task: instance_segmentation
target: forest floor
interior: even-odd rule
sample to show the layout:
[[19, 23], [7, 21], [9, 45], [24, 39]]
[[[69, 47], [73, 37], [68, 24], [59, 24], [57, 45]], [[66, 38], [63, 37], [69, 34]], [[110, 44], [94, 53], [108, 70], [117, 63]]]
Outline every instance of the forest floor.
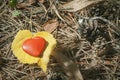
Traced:
[[[66, 70], [63, 68], [61, 68], [60, 62], [53, 57], [55, 56], [50, 56], [50, 61], [48, 65], [48, 68], [46, 73], [43, 72], [40, 67], [36, 65], [32, 65], [24, 64], [20, 63], [14, 55], [11, 49], [11, 44], [15, 36], [19, 30], [30, 30], [31, 32], [46, 31], [52, 34], [53, 34], [57, 41], [57, 45], [56, 47], [62, 50], [63, 55], [68, 59], [73, 61], [75, 65], [79, 68], [80, 73], [84, 80], [120, 80], [120, 1], [118, 0], [104, 0], [94, 4], [87, 6], [82, 9], [75, 11], [70, 11], [66, 9], [62, 9], [60, 6], [66, 7], [70, 6], [68, 1], [70, 1], [71, 0], [38, 0], [36, 3], [35, 0], [19, 0], [19, 2], [16, 7], [12, 8], [8, 5], [8, 0], [3, 0], [0, 4], [0, 80], [78, 80], [76, 79], [71, 79], [67, 74]], [[76, 3], [72, 2], [76, 5], [78, 4]], [[61, 67], [66, 67], [67, 69], [67, 66], [63, 66]], [[75, 9], [79, 7], [78, 5]], [[71, 1], [76, 1], [77, 0], [73, 0]]]

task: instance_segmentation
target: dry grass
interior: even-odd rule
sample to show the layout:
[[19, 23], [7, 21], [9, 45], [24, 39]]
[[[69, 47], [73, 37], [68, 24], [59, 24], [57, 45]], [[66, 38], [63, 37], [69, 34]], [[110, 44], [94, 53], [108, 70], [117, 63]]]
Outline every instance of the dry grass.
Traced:
[[[20, 30], [27, 29], [33, 32], [35, 32], [43, 30], [42, 24], [46, 22], [51, 19], [57, 19], [59, 23], [59, 27], [52, 33], [56, 38], [58, 42], [58, 43], [57, 47], [62, 48], [64, 52], [64, 54], [68, 56], [68, 58], [74, 61], [79, 67], [83, 76], [84, 80], [119, 80], [120, 78], [120, 59], [119, 61], [120, 55], [120, 14], [119, 16], [120, 10], [119, 3], [102, 2], [102, 3], [92, 6], [81, 11], [75, 13], [71, 13], [58, 9], [59, 13], [60, 14], [56, 14], [51, 8], [50, 4], [51, 2], [48, 0], [43, 4], [32, 5], [22, 9], [10, 9], [5, 1], [4, 0], [2, 4], [0, 7], [0, 80], [54, 80], [69, 80], [69, 77], [66, 76], [66, 74], [57, 61], [51, 55], [51, 59], [48, 68], [47, 74], [46, 74], [36, 65], [28, 65], [20, 63], [19, 62], [15, 57], [12, 52], [10, 47], [16, 33]], [[20, 15], [16, 17], [12, 17], [12, 13], [16, 10], [17, 10], [21, 11]], [[53, 4], [57, 7], [60, 2], [55, 1]]]

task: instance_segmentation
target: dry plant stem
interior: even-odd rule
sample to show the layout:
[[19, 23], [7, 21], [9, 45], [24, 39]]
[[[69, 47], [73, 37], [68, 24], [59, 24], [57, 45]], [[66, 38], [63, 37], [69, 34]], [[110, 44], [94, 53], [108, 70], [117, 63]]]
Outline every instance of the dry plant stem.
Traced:
[[70, 78], [70, 79], [79, 80], [83, 80], [82, 74], [81, 73], [79, 69], [75, 63], [71, 60], [69, 59], [64, 55], [63, 55], [61, 50], [57, 49], [56, 48], [54, 52], [53, 52], [52, 56], [56, 58], [56, 59], [61, 65], [65, 71], [66, 73]]
[[[26, 18], [26, 22], [30, 24], [31, 24], [36, 27], [40, 30], [41, 30], [41, 26], [32, 20], [27, 17], [23, 14], [22, 15]], [[28, 20], [28, 21], [27, 22], [27, 20]]]
[[114, 24], [108, 20], [102, 17], [94, 17], [90, 19], [92, 20], [96, 20], [94, 19], [98, 20], [96, 19], [101, 20], [109, 24], [111, 27], [108, 28], [112, 28], [115, 32], [116, 31], [115, 33], [119, 35], [120, 35], [120, 31], [119, 27]]
[[59, 13], [58, 9], [57, 8], [53, 3], [53, 0], [50, 0], [51, 8], [52, 10], [53, 8], [53, 10], [58, 17], [61, 21], [66, 22], [63, 18]]
[[12, 72], [7, 69], [3, 69], [3, 71], [7, 73], [13, 80], [16, 80], [16, 76], [14, 76]]
[[53, 3], [52, 8], [58, 17], [64, 22], [65, 20], [60, 16], [58, 11], [54, 4]]

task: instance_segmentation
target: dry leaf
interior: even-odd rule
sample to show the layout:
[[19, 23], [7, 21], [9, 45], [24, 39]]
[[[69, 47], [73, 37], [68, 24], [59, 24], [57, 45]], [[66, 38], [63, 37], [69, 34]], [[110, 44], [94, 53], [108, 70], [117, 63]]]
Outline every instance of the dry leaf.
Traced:
[[54, 31], [58, 26], [58, 21], [56, 20], [50, 20], [44, 24], [43, 25], [44, 30], [50, 33]]
[[[15, 37], [15, 38], [12, 43], [11, 50], [12, 48], [13, 53], [21, 63], [29, 64], [33, 64], [36, 63], [42, 68], [45, 73], [47, 69], [47, 65], [49, 61], [49, 58], [51, 54], [57, 43], [56, 44], [56, 39], [54, 38], [52, 34], [49, 33], [44, 31], [38, 32], [34, 34], [33, 34], [28, 30], [20, 30]], [[30, 38], [37, 37], [37, 36], [42, 37], [48, 42], [48, 46], [47, 44], [45, 51], [44, 49], [43, 56], [41, 57], [35, 57], [28, 54], [22, 49], [23, 42], [28, 39]]]
[[93, 3], [97, 3], [101, 1], [105, 1], [103, 0], [74, 0], [70, 2], [66, 4], [65, 3], [62, 7], [61, 5], [62, 8], [68, 10], [66, 11], [75, 12], [89, 6], [90, 5], [95, 4]]
[[28, 4], [32, 4], [36, 2], [36, 0], [28, 0]]
[[44, 3], [46, 1], [44, 0], [37, 0], [41, 3]]
[[25, 3], [19, 3], [18, 5], [17, 3], [17, 8], [26, 8], [24, 7], [29, 6], [29, 4]]
[[28, 0], [28, 2], [21, 3], [17, 4], [17, 8], [23, 8], [29, 6], [37, 1], [35, 0]]

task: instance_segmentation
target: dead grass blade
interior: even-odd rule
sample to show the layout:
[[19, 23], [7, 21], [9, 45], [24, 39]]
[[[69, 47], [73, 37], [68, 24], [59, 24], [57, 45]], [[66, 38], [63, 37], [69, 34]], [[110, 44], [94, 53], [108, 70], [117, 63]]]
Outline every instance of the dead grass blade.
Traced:
[[65, 21], [60, 15], [57, 9], [53, 3], [52, 8], [58, 17], [64, 22]]
[[74, 0], [70, 2], [63, 5], [62, 6], [63, 9], [65, 9], [70, 12], [75, 12], [82, 9], [87, 7], [95, 3], [97, 3], [101, 1], [104, 1], [102, 0]]

